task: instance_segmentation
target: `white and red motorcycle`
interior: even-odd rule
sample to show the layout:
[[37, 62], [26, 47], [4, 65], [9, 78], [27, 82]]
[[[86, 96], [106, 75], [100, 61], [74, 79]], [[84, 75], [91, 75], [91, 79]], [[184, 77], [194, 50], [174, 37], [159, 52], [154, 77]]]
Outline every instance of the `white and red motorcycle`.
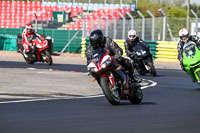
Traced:
[[35, 38], [31, 41], [32, 45], [28, 48], [30, 48], [30, 52], [28, 53], [28, 57], [25, 57], [22, 51], [24, 50], [22, 48], [18, 50], [22, 53], [22, 54], [24, 57], [25, 61], [29, 64], [34, 64], [34, 62], [38, 62], [37, 61], [46, 63], [48, 65], [52, 65], [52, 61], [53, 63], [51, 55], [48, 50], [49, 46], [48, 47], [47, 42], [45, 43], [42, 42], [41, 39], [40, 39], [37, 37]]
[[128, 74], [124, 68], [116, 61], [111, 57], [107, 51], [101, 48], [94, 51], [92, 57], [92, 61], [87, 65], [88, 70], [92, 75], [98, 83], [102, 89], [105, 96], [109, 102], [113, 105], [118, 105], [120, 102], [120, 100], [128, 100], [133, 104], [137, 104], [141, 103], [143, 96], [142, 91], [139, 84], [134, 82], [129, 78]]

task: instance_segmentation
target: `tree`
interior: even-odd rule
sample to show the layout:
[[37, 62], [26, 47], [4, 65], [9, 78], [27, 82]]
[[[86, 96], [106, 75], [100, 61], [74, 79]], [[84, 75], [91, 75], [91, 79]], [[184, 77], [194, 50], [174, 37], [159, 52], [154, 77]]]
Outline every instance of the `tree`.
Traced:
[[[190, 9], [192, 9], [200, 18], [200, 11], [199, 13], [200, 9], [200, 5], [195, 4], [191, 4], [193, 5], [190, 5]], [[195, 17], [191, 14], [190, 15], [191, 17]], [[185, 8], [187, 8], [186, 6]]]
[[156, 17], [157, 17], [161, 16], [160, 12], [157, 10], [160, 8], [162, 8], [166, 13], [168, 17], [186, 17], [186, 9], [182, 7], [183, 3], [187, 2], [185, 1], [187, 0], [140, 0], [138, 4], [138, 10], [139, 10], [143, 13], [145, 17], [148, 17], [148, 13], [147, 15], [146, 10], [150, 10], [154, 15]]
[[169, 7], [169, 8], [165, 10], [167, 10], [166, 13], [167, 11], [167, 16], [170, 17], [182, 18], [186, 18], [187, 13], [186, 9], [182, 8], [183, 7], [174, 6], [173, 7]]

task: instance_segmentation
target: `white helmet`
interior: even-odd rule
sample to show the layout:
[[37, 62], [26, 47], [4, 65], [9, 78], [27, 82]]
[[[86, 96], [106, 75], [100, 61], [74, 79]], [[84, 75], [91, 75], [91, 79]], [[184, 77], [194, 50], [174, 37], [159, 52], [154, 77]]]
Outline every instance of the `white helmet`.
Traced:
[[189, 30], [185, 28], [183, 28], [179, 30], [179, 35], [180, 39], [184, 42], [187, 42], [189, 38]]
[[28, 33], [32, 33], [33, 32], [33, 28], [32, 24], [27, 24], [25, 28]]
[[134, 41], [136, 37], [137, 34], [135, 30], [134, 29], [130, 29], [132, 30], [129, 30], [128, 35], [128, 37], [130, 41]]

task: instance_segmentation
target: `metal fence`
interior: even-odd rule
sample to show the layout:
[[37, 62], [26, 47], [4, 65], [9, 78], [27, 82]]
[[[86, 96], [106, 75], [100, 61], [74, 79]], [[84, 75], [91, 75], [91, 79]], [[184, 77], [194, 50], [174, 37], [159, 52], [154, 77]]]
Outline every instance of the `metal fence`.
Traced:
[[[83, 23], [83, 37], [86, 38], [88, 37], [91, 31], [98, 28], [102, 30], [105, 35], [115, 39], [126, 39], [127, 37], [128, 31], [132, 28], [133, 28], [137, 31], [137, 35], [143, 39], [146, 40], [161, 40], [162, 38], [162, 34], [163, 26], [162, 21], [163, 21], [162, 17], [156, 18], [154, 18], [155, 22], [153, 24], [152, 22], [152, 18], [145, 18], [145, 20], [139, 19], [132, 19], [129, 17], [124, 17], [122, 15], [120, 20], [116, 20], [114, 17], [112, 20], [109, 20], [105, 19], [96, 21], [91, 18], [91, 27], [87, 27], [85, 19], [85, 23]], [[153, 32], [152, 31], [152, 24], [154, 25]]]
[[[99, 29], [103, 31], [104, 35], [108, 36], [114, 39], [126, 39], [127, 37], [128, 31], [132, 28], [133, 28], [137, 31], [137, 35], [144, 40], [159, 41], [176, 41], [179, 39], [178, 34], [179, 29], [185, 27], [186, 27], [186, 18], [175, 18], [167, 17], [165, 24], [164, 23], [164, 18], [162, 17], [150, 18], [131, 18], [126, 13], [126, 16], [121, 16], [119, 20], [118, 20], [113, 16], [112, 20], [107, 18], [101, 19], [94, 19], [90, 16], [90, 20], [86, 20], [82, 15], [83, 20], [82, 31], [82, 37], [87, 38], [88, 38], [92, 30]], [[39, 28], [39, 29], [44, 28], [46, 29], [51, 28], [56, 28], [62, 23], [57, 23], [53, 21], [42, 21], [37, 22], [36, 19], [32, 23], [36, 29]], [[191, 34], [200, 36], [200, 25], [198, 22], [198, 18], [190, 18], [190, 26]], [[87, 23], [90, 21], [91, 25], [89, 27]], [[166, 29], [164, 31], [164, 27], [165, 25]], [[195, 28], [197, 27], [197, 24], [199, 28]]]
[[[126, 39], [129, 29], [133, 28], [137, 31], [137, 35], [144, 40], [148, 40], [155, 41], [155, 40], [160, 41], [175, 41], [179, 40], [178, 32], [181, 28], [186, 27], [186, 18], [180, 18], [162, 17], [155, 17], [145, 18], [141, 15], [142, 18], [131, 18], [127, 13], [125, 17], [121, 15], [120, 20], [116, 20], [113, 15], [113, 19], [110, 20], [106, 19], [102, 19], [97, 21], [93, 20], [91, 20], [92, 26], [87, 28], [86, 23], [87, 22], [83, 23], [83, 37], [87, 38], [92, 30], [99, 28], [102, 30], [105, 35], [115, 39]], [[200, 28], [200, 23], [198, 23], [198, 16], [195, 17], [197, 18], [190, 18], [190, 27], [189, 29], [193, 35], [200, 35]], [[199, 28], [195, 28], [198, 27], [199, 27]]]

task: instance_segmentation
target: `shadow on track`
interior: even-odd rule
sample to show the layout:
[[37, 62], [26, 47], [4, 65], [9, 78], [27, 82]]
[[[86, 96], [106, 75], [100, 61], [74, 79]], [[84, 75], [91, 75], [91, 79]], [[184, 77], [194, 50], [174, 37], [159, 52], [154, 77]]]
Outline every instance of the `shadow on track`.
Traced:
[[0, 68], [29, 68], [44, 69], [53, 69], [61, 71], [74, 71], [83, 72], [87, 72], [87, 68], [86, 65], [82, 65], [68, 64], [54, 64], [51, 66], [49, 66], [43, 63], [36, 63], [32, 65], [30, 64], [25, 63], [27, 62], [22, 62], [6, 61], [0, 61]]
[[[149, 73], [148, 73], [144, 75], [139, 75], [138, 71], [137, 73], [136, 71], [136, 75], [138, 75], [142, 77], [151, 77], [153, 76]], [[158, 74], [154, 77], [166, 77], [166, 75]]]
[[188, 89], [188, 91], [194, 93], [192, 92], [196, 93], [200, 93], [200, 87], [198, 88], [192, 88]]
[[119, 105], [118, 106], [130, 105], [135, 106], [149, 105], [156, 105], [156, 102], [143, 102], [139, 104], [133, 104], [128, 101], [121, 101]]

